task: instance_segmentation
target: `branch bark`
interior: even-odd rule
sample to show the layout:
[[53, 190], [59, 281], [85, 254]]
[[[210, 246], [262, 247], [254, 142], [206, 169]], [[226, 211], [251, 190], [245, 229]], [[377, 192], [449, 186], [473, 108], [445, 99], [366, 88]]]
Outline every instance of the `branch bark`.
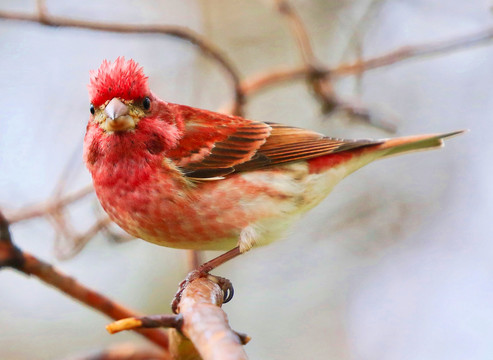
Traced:
[[[228, 322], [227, 316], [221, 308], [223, 297], [223, 292], [219, 285], [207, 278], [198, 278], [190, 283], [183, 292], [178, 308], [179, 313], [183, 318], [183, 324], [181, 331], [185, 337], [190, 340], [200, 355], [205, 360], [237, 360], [248, 359], [242, 345], [246, 341], [250, 338], [240, 336], [231, 329]], [[189, 348], [188, 340], [183, 337], [177, 330], [170, 330], [175, 333], [170, 336], [171, 341], [170, 350], [173, 354], [176, 349], [180, 349]]]
[[230, 327], [225, 312], [221, 309], [224, 293], [220, 286], [209, 277], [201, 277], [190, 282], [184, 290], [178, 308], [179, 315], [159, 315], [128, 318], [120, 320], [108, 325], [107, 329], [110, 333], [114, 333], [125, 330], [144, 328], [165, 327], [170, 328], [170, 352], [175, 359], [186, 360], [198, 359], [209, 360], [237, 360], [248, 359], [242, 345], [249, 342], [250, 338], [246, 335], [235, 332]]

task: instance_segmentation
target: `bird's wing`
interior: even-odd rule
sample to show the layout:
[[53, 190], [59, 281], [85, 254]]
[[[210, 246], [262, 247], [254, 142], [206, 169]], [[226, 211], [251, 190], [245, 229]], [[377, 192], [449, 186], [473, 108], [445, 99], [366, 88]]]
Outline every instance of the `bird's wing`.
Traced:
[[250, 171], [285, 163], [312, 158], [337, 152], [380, 143], [380, 141], [364, 140], [346, 140], [331, 138], [309, 130], [278, 124], [260, 122], [186, 107], [181, 113], [185, 123], [185, 134], [176, 148], [167, 153], [167, 157], [174, 161], [188, 177], [201, 180], [219, 178], [234, 172]]

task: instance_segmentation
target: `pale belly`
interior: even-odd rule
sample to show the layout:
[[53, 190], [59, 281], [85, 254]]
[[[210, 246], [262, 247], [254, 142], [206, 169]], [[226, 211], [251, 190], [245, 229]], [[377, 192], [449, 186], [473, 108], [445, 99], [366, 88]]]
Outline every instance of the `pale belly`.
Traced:
[[129, 233], [134, 236], [159, 245], [176, 248], [204, 250], [228, 250], [240, 244], [244, 251], [254, 246], [267, 244], [281, 237], [289, 226], [303, 214], [323, 200], [337, 183], [352, 170], [345, 165], [340, 165], [318, 174], [311, 174], [305, 161], [276, 168], [237, 174], [224, 179], [197, 183], [193, 186], [178, 185], [161, 175], [155, 174], [148, 181], [133, 187], [127, 186], [129, 179], [120, 179], [118, 183], [110, 187], [96, 186], [96, 191], [102, 205], [113, 221]]

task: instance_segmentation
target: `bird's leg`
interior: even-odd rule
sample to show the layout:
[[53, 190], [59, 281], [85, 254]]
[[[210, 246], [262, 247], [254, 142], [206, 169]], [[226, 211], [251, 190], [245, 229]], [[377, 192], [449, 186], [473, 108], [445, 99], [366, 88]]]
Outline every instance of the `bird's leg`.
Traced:
[[219, 266], [236, 257], [241, 254], [239, 246], [238, 246], [228, 251], [227, 252], [220, 255], [201, 265], [197, 270], [207, 273]]
[[182, 293], [189, 283], [198, 278], [203, 277], [207, 277], [218, 284], [223, 291], [224, 297], [223, 304], [231, 300], [234, 294], [234, 289], [231, 282], [226, 278], [210, 275], [209, 272], [219, 266], [236, 257], [242, 253], [239, 246], [237, 246], [231, 250], [214, 258], [198, 267], [197, 269], [191, 271], [183, 281], [179, 284], [179, 288], [171, 304], [172, 310], [176, 315], [179, 302], [180, 302]]

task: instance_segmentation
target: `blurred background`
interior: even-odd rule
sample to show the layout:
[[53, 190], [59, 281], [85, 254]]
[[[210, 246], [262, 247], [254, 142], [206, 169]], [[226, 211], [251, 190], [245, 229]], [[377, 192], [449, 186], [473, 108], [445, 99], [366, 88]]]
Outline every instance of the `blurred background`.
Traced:
[[[488, 135], [492, 130], [493, 43], [457, 51], [412, 59], [366, 72], [359, 76], [340, 77], [333, 83], [338, 97], [360, 103], [379, 119], [395, 122], [398, 135], [470, 129], [469, 134], [449, 140], [443, 150], [409, 155], [372, 164], [347, 178], [329, 197], [292, 229], [288, 238], [263, 248], [258, 248], [218, 269], [215, 273], [230, 278], [237, 289], [234, 300], [224, 306], [233, 328], [254, 338], [245, 348], [251, 359], [493, 359], [492, 163], [493, 147]], [[221, 68], [186, 41], [157, 34], [119, 34], [60, 27], [51, 27], [29, 22], [0, 20], [0, 208], [8, 214], [50, 198], [63, 176], [66, 194], [90, 184], [90, 177], [82, 163], [82, 141], [89, 113], [87, 89], [89, 70], [98, 68], [103, 59], [113, 60], [121, 55], [141, 63], [150, 79], [151, 89], [164, 100], [215, 110], [232, 103], [232, 85]], [[318, 60], [332, 69], [339, 64], [385, 54], [400, 47], [453, 39], [492, 27], [491, 1], [369, 0], [291, 0], [291, 4], [303, 20]], [[286, 18], [279, 14], [275, 1], [179, 0], [70, 2], [54, 0], [46, 2], [52, 15], [110, 23], [165, 24], [188, 27], [211, 41], [230, 59], [244, 79], [274, 70], [304, 64]], [[56, 230], [44, 217], [12, 224], [13, 239], [20, 247], [57, 266], [85, 284], [145, 314], [169, 313], [169, 304], [178, 283], [188, 271], [185, 252], [134, 240], [117, 245], [98, 233], [77, 256], [62, 262], [54, 254]], [[130, 332], [111, 336], [104, 331], [108, 319], [53, 289], [9, 269], [0, 270], [0, 359], [60, 359], [123, 342], [146, 344], [146, 340]], [[305, 127], [336, 137], [388, 137], [394, 135], [338, 111], [328, 115], [321, 113], [321, 107], [302, 79], [275, 85], [247, 98], [244, 114], [250, 118]], [[69, 207], [70, 222], [80, 234], [101, 214], [94, 196], [89, 196]], [[33, 1], [1, 0], [0, 10], [33, 14], [37, 9]], [[70, 241], [58, 238], [57, 249], [71, 248]]]

